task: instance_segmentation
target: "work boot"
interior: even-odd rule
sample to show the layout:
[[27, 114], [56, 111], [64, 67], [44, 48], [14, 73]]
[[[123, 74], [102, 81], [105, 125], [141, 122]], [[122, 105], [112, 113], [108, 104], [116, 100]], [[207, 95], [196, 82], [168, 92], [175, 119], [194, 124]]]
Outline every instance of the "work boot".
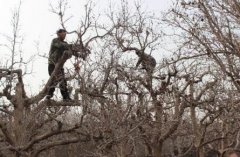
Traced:
[[50, 95], [46, 95], [45, 99], [46, 97], [46, 100], [49, 100], [54, 96]]
[[69, 97], [63, 98], [63, 101], [68, 102], [73, 100], [68, 96]]

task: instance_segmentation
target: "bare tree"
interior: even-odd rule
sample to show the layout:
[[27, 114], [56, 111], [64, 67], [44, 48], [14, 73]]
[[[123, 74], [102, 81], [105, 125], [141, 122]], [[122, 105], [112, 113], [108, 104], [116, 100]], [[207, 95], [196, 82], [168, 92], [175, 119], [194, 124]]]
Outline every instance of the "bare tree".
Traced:
[[[177, 55], [179, 60], [183, 60], [187, 61], [196, 60], [202, 65], [209, 65], [208, 68], [212, 74], [218, 75], [220, 80], [217, 81], [218, 87], [222, 87], [214, 90], [214, 93], [218, 92], [221, 96], [222, 99], [214, 98], [213, 105], [219, 109], [221, 109], [220, 115], [214, 112], [213, 117], [209, 117], [217, 120], [212, 125], [216, 127], [215, 134], [219, 138], [208, 140], [200, 137], [203, 135], [207, 137], [212, 133], [209, 129], [213, 129], [212, 127], [205, 129], [204, 134], [196, 136], [195, 138], [199, 137], [202, 141], [200, 145], [204, 146], [206, 142], [211, 148], [211, 141], [213, 145], [214, 140], [221, 141], [221, 144], [214, 147], [221, 151], [229, 147], [234, 147], [235, 142], [232, 143], [232, 137], [237, 137], [238, 127], [238, 123], [234, 123], [229, 129], [229, 120], [237, 118], [237, 116], [229, 116], [229, 113], [233, 114], [238, 112], [234, 106], [238, 104], [238, 98], [231, 95], [238, 95], [239, 86], [238, 81], [239, 70], [238, 65], [239, 57], [238, 42], [239, 36], [238, 31], [239, 19], [238, 21], [239, 10], [237, 9], [239, 5], [239, 1], [210, 1], [212, 2], [197, 0], [191, 1], [176, 1], [174, 6], [166, 15], [165, 22], [180, 32], [173, 33], [173, 36], [179, 39]], [[192, 120], [193, 129], [201, 132], [201, 129], [197, 128], [197, 124]], [[198, 156], [204, 156], [202, 149], [198, 154]], [[225, 91], [225, 93], [220, 94], [220, 91]], [[228, 105], [231, 100], [232, 105]], [[222, 132], [222, 136], [219, 132], [217, 131]], [[195, 119], [193, 116], [191, 120]], [[196, 132], [195, 134], [200, 134]]]

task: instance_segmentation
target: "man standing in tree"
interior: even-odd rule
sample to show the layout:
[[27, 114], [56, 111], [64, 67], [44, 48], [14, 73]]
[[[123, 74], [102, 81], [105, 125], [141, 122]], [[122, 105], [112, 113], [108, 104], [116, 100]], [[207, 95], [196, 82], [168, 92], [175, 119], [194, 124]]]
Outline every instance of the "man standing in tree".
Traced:
[[[64, 41], [66, 36], [66, 30], [63, 29], [59, 29], [57, 32], [57, 38], [54, 38], [52, 41], [49, 54], [48, 65], [48, 72], [50, 77], [54, 70], [56, 65], [61, 58], [64, 52], [68, 50], [69, 51], [71, 51], [71, 45]], [[50, 85], [46, 99], [48, 99], [52, 98], [55, 90], [56, 85], [59, 83], [59, 85], [62, 97], [63, 97], [63, 100], [71, 100], [69, 94], [67, 86], [67, 82], [65, 76], [63, 67], [62, 66], [60, 72], [56, 74], [57, 76], [56, 75], [57, 80]]]
[[154, 69], [156, 66], [156, 60], [150, 55], [143, 52], [145, 51], [136, 51], [136, 55], [139, 57], [138, 61], [136, 65], [136, 69], [140, 64], [142, 65], [142, 69], [144, 69], [150, 74], [152, 74], [154, 70]]

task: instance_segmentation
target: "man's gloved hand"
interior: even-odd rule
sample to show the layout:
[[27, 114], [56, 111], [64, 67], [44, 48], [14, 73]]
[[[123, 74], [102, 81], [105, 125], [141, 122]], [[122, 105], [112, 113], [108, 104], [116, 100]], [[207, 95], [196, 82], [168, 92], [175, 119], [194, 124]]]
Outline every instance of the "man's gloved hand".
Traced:
[[71, 50], [74, 52], [80, 52], [82, 49], [82, 47], [78, 44], [71, 44]]
[[74, 56], [84, 59], [82, 60], [86, 60], [86, 58], [88, 54], [84, 52], [79, 52], [75, 53], [76, 55]]
[[82, 45], [76, 44], [72, 44], [71, 49], [73, 53], [74, 56], [81, 58], [84, 60], [86, 60], [86, 57], [90, 54], [90, 50], [81, 46]]

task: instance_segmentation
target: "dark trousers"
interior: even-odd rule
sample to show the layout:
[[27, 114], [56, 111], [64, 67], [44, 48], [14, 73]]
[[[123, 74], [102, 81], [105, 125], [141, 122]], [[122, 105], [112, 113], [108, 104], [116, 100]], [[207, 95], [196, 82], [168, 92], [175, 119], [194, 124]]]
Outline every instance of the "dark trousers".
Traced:
[[[62, 97], [64, 98], [62, 99], [69, 99], [69, 95], [68, 91], [66, 78], [65, 77], [64, 70], [63, 68], [60, 70], [61, 71], [57, 73], [55, 78], [57, 79], [51, 84], [49, 89], [48, 94], [49, 95], [52, 97], [54, 93], [55, 89], [55, 88], [57, 85], [58, 83], [59, 85]], [[53, 64], [49, 64], [48, 66], [48, 70], [50, 77], [53, 72], [55, 68], [55, 65]]]

